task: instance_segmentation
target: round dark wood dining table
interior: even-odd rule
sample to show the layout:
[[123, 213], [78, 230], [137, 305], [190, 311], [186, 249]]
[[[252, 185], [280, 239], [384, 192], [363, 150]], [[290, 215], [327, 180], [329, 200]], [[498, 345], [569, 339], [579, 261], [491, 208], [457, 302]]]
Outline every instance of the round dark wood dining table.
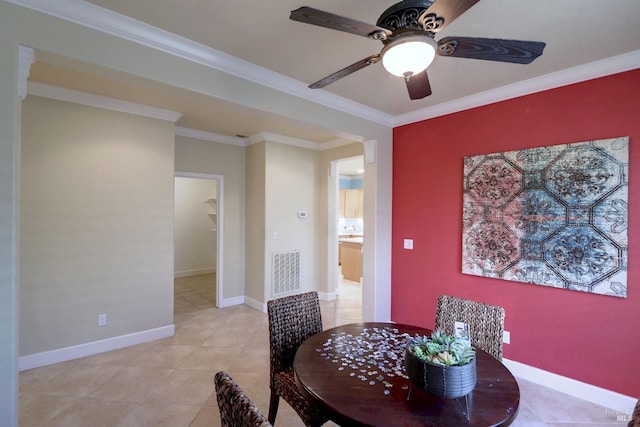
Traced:
[[[499, 361], [480, 349], [476, 349], [477, 383], [474, 389], [466, 398], [454, 399], [443, 399], [430, 395], [414, 386], [404, 370], [404, 349], [409, 338], [418, 335], [431, 335], [430, 330], [416, 326], [392, 323], [369, 322], [345, 325], [324, 331], [309, 338], [297, 350], [294, 362], [296, 380], [309, 400], [314, 401], [327, 412], [332, 421], [342, 426], [410, 427], [415, 426], [505, 426], [512, 422], [518, 410], [520, 395], [518, 384], [508, 369]], [[467, 411], [469, 419], [464, 416]]]

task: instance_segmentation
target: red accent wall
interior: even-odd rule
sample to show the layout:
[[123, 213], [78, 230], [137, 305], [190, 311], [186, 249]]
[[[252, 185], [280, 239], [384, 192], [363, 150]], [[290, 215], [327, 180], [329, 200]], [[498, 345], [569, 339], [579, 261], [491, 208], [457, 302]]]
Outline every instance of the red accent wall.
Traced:
[[[394, 321], [433, 328], [438, 294], [448, 294], [502, 306], [506, 309], [505, 329], [511, 331], [511, 344], [505, 346], [505, 358], [637, 398], [640, 394], [640, 381], [637, 374], [640, 349], [640, 169], [640, 69], [567, 86], [399, 127], [394, 130], [393, 175], [392, 288], [392, 317]], [[461, 274], [461, 256], [463, 161], [465, 156], [609, 138], [629, 135], [630, 148], [628, 295], [627, 299]], [[414, 240], [414, 250], [402, 249], [405, 237]]]

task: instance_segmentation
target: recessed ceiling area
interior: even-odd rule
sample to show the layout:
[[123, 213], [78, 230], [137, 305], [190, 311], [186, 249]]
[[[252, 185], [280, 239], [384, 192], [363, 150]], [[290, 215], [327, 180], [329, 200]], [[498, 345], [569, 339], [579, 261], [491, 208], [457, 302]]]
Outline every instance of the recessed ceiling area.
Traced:
[[321, 144], [326, 142], [341, 143], [354, 142], [332, 129], [326, 129], [285, 117], [171, 86], [148, 80], [126, 73], [78, 61], [38, 50], [35, 54], [36, 60], [30, 70], [29, 81], [102, 96], [182, 113], [182, 117], [175, 124], [180, 127], [227, 136], [250, 136], [262, 132], [266, 132]]
[[[111, 33], [114, 27], [120, 37], [188, 57], [191, 51], [201, 52], [198, 59], [213, 58], [207, 65], [220, 71], [239, 76], [330, 107], [345, 111], [390, 127], [562, 85], [640, 67], [640, 0], [620, 0], [605, 2], [598, 0], [541, 0], [522, 2], [507, 0], [480, 0], [434, 37], [436, 41], [447, 36], [480, 37], [538, 41], [546, 43], [543, 55], [527, 65], [463, 58], [437, 57], [427, 70], [433, 93], [422, 99], [409, 101], [404, 79], [387, 74], [382, 64], [374, 64], [320, 89], [307, 89], [307, 85], [359, 60], [380, 52], [383, 44], [369, 38], [291, 20], [290, 11], [307, 6], [372, 24], [395, 1], [381, 0], [304, 0], [276, 0], [268, 2], [237, 0], [222, 3], [199, 0], [68, 0], [64, 2], [48, 2], [45, 9], [40, 0], [10, 0], [18, 4]], [[38, 51], [30, 80], [181, 112], [178, 126], [230, 136], [268, 132], [319, 143], [338, 140], [356, 141], [361, 136], [347, 135], [258, 109], [142, 79], [119, 71], [102, 68]], [[456, 0], [436, 0], [435, 4], [456, 4]]]

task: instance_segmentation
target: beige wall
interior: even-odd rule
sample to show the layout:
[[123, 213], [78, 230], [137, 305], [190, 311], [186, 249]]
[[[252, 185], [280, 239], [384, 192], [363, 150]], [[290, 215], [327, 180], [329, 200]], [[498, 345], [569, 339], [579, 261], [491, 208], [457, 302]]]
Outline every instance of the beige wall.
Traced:
[[[330, 221], [336, 210], [336, 199], [337, 177], [330, 176], [331, 161], [362, 155], [364, 146], [359, 143], [321, 151], [264, 140], [247, 147], [247, 217], [246, 284], [245, 295], [254, 301], [247, 301], [257, 308], [272, 297], [272, 257], [274, 253], [299, 250], [301, 254], [301, 290], [318, 290], [323, 298], [331, 298], [337, 289], [337, 228]], [[300, 210], [307, 213], [307, 219], [300, 219], [297, 215]]]
[[[266, 145], [265, 218], [265, 249], [264, 253], [265, 273], [265, 300], [274, 299], [272, 262], [273, 254], [279, 252], [300, 251], [300, 283], [301, 291], [318, 290], [318, 273], [321, 266], [317, 254], [320, 241], [327, 238], [317, 228], [318, 213], [317, 186], [317, 175], [319, 151], [268, 141]], [[299, 211], [306, 211], [307, 219], [302, 219], [297, 216]], [[322, 206], [327, 205], [324, 200]], [[276, 232], [277, 239], [273, 239]]]
[[[246, 194], [247, 209], [246, 226], [246, 252], [245, 288], [244, 293], [246, 302], [253, 305], [252, 302], [259, 304], [265, 301], [264, 287], [265, 279], [265, 269], [266, 221], [265, 217], [266, 201], [265, 187], [266, 183], [266, 143], [262, 141], [251, 145], [246, 148], [246, 177], [247, 181]], [[247, 301], [247, 297], [253, 301]]]
[[[64, 102], [30, 96], [23, 103], [20, 254], [20, 355], [27, 355], [171, 325], [173, 321], [173, 184], [174, 134], [173, 123]], [[108, 314], [107, 326], [97, 327], [97, 320], [100, 313]]]
[[202, 174], [219, 175], [223, 177], [223, 188], [218, 188], [218, 193], [224, 198], [223, 209], [223, 246], [221, 250], [223, 254], [223, 265], [217, 266], [218, 270], [222, 267], [223, 275], [223, 298], [241, 297], [244, 291], [245, 223], [245, 148], [243, 147], [177, 136], [175, 140], [175, 169], [176, 173], [184, 172]]
[[175, 177], [174, 198], [175, 202], [174, 209], [175, 213], [174, 220], [174, 277], [183, 277], [216, 272], [217, 250], [217, 209], [205, 201], [217, 198], [217, 180], [211, 179], [203, 179], [188, 177]]
[[[0, 363], [0, 416], [8, 426], [17, 425], [17, 295], [21, 286], [17, 271], [19, 260], [17, 243], [18, 221], [17, 162], [15, 158], [20, 146], [20, 107], [17, 95], [17, 53], [19, 44], [65, 56], [78, 60], [127, 72], [143, 78], [165, 83], [246, 106], [292, 118], [311, 125], [334, 129], [339, 132], [377, 140], [376, 163], [365, 166], [371, 206], [365, 200], [365, 233], [371, 236], [382, 233], [382, 238], [369, 238], [371, 262], [364, 261], [365, 281], [370, 281], [369, 289], [377, 295], [364, 300], [365, 319], [388, 320], [389, 299], [386, 291], [390, 286], [390, 237], [391, 163], [392, 129], [387, 125], [380, 124], [289, 94], [219, 71], [195, 62], [93, 30], [89, 28], [0, 1], [0, 172], [3, 178], [0, 185], [0, 292]], [[366, 306], [370, 302], [381, 306], [370, 312]], [[373, 203], [380, 203], [382, 208], [377, 208]], [[374, 216], [367, 220], [367, 212]], [[237, 271], [244, 272], [244, 264]]]

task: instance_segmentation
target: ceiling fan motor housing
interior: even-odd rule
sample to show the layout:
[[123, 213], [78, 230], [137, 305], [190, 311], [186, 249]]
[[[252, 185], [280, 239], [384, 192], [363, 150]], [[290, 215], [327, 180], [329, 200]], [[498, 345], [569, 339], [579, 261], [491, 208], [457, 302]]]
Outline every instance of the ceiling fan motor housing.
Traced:
[[425, 29], [424, 25], [419, 22], [419, 19], [428, 8], [432, 5], [433, 1], [429, 0], [405, 0], [391, 6], [382, 13], [377, 22], [377, 26], [385, 28], [393, 32], [393, 37], [407, 30], [429, 31], [434, 32], [438, 30]]

